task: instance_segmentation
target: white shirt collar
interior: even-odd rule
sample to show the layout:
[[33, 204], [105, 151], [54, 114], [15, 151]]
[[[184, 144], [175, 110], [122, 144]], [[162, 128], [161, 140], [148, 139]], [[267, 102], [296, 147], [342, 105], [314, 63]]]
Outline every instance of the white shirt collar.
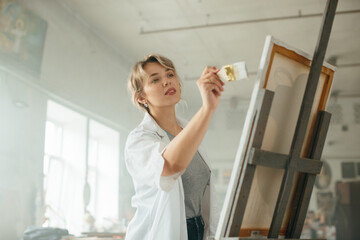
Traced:
[[[140, 125], [146, 130], [148, 130], [156, 132], [161, 138], [167, 135], [165, 131], [159, 126], [155, 120], [150, 114], [146, 112], [142, 121]], [[177, 117], [176, 119], [179, 125], [183, 128], [186, 126], [187, 122], [186, 120], [182, 119]]]

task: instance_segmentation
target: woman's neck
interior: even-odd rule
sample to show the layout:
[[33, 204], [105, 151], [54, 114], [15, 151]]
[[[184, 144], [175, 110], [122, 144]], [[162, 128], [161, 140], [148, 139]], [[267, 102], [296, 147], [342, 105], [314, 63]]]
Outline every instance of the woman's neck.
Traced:
[[150, 114], [161, 128], [175, 136], [183, 129], [178, 125], [176, 118], [175, 109], [175, 107], [172, 108], [167, 108], [169, 109], [164, 108], [160, 110], [156, 111], [157, 110], [152, 110], [151, 109]]

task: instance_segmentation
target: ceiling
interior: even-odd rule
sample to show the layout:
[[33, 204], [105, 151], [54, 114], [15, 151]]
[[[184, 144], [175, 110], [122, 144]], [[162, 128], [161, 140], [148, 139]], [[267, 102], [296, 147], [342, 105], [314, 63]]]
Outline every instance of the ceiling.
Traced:
[[[201, 100], [196, 88], [195, 81], [200, 75], [205, 65], [214, 65], [218, 67], [240, 61], [246, 61], [250, 79], [246, 81], [228, 83], [223, 94], [223, 102], [230, 102], [234, 97], [241, 100], [248, 101], [256, 76], [266, 35], [272, 35], [294, 47], [312, 55], [316, 44], [321, 25], [322, 16], [327, 0], [256, 0], [228, 0], [224, 1], [206, 0], [125, 0], [58, 0], [59, 3], [93, 31], [121, 56], [129, 61], [131, 65], [151, 53], [159, 53], [172, 59], [176, 66], [184, 85], [184, 99], [193, 106], [200, 106]], [[338, 66], [333, 90], [340, 95], [360, 96], [360, 0], [341, 0], [338, 4], [337, 11], [325, 59], [330, 60]]]

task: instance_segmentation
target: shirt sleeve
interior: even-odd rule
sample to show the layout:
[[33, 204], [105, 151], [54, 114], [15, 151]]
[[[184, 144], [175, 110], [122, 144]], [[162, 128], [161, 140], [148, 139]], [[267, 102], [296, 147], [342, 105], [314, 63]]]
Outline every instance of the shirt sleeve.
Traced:
[[125, 150], [125, 160], [127, 168], [134, 181], [140, 184], [155, 186], [164, 191], [170, 191], [178, 178], [182, 175], [184, 171], [182, 171], [170, 176], [161, 176], [165, 161], [162, 155], [166, 148], [167, 144], [161, 141], [160, 137], [154, 133], [150, 132], [139, 131], [130, 133], [127, 140]]

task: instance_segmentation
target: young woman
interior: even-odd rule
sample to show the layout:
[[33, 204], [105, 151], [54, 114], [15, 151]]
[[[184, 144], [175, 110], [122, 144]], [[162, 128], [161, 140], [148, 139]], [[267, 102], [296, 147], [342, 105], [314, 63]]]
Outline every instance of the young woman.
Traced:
[[212, 116], [218, 105], [224, 83], [217, 76], [218, 69], [214, 67], [206, 67], [197, 82], [202, 99], [202, 105], [198, 111], [188, 123], [176, 117], [175, 106], [181, 99], [181, 87], [176, 70], [171, 60], [159, 55], [150, 55], [135, 65], [129, 79], [128, 85], [134, 104], [145, 112], [145, 116], [142, 122], [128, 136], [125, 149], [125, 159], [127, 168], [134, 182], [135, 194], [132, 199], [132, 204], [137, 210], [127, 229], [126, 239], [133, 240], [183, 240], [190, 239], [203, 240], [210, 235], [214, 235], [218, 219], [217, 212], [215, 208], [215, 195], [211, 179], [211, 173], [208, 160], [200, 145], [208, 128]]

